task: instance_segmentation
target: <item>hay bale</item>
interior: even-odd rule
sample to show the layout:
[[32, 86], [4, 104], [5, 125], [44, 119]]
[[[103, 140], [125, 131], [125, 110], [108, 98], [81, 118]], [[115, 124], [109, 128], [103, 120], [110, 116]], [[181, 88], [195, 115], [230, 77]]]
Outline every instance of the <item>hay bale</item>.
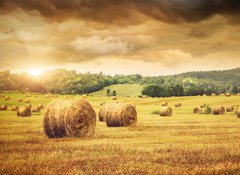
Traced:
[[26, 107], [22, 107], [17, 110], [17, 116], [26, 117], [30, 117], [32, 113], [30, 108], [25, 106]]
[[170, 107], [164, 106], [166, 107], [162, 107], [160, 110], [159, 115], [162, 116], [172, 116], [172, 108]]
[[203, 94], [202, 96], [207, 96], [207, 94]]
[[9, 96], [5, 96], [4, 99], [5, 101], [10, 100], [10, 97]]
[[113, 95], [112, 100], [117, 100], [119, 98], [116, 96], [114, 96]]
[[38, 104], [37, 106], [40, 110], [44, 108], [43, 104]]
[[225, 96], [225, 94], [223, 93], [221, 93], [220, 96]]
[[25, 103], [30, 103], [32, 101], [29, 99], [27, 99], [26, 98]]
[[202, 109], [201, 109], [197, 107], [196, 106], [193, 110], [193, 114], [198, 114], [202, 113]]
[[163, 106], [168, 106], [168, 102], [165, 101], [160, 104]]
[[82, 100], [55, 100], [47, 106], [43, 121], [43, 126], [45, 134], [50, 138], [57, 138], [66, 136], [83, 137], [90, 137], [94, 135], [95, 134], [96, 122], [96, 114], [93, 108], [90, 103], [85, 100], [81, 99]]
[[237, 96], [240, 96], [240, 93], [237, 93]]
[[225, 108], [222, 106], [217, 106], [219, 107], [215, 107], [213, 110], [213, 114], [216, 115], [221, 115], [225, 114]]
[[41, 112], [41, 109], [38, 107], [34, 107], [32, 111], [33, 113], [37, 113]]
[[85, 98], [83, 99], [87, 98], [87, 95], [83, 94], [85, 95], [82, 95], [82, 98]]
[[225, 95], [226, 97], [230, 97], [231, 95], [231, 93], [226, 93]]
[[137, 112], [133, 105], [129, 104], [117, 103], [111, 103], [107, 108], [105, 117], [106, 123], [108, 127], [115, 127], [130, 126], [135, 125], [137, 122]]
[[105, 118], [109, 107], [111, 104], [105, 104], [105, 101], [104, 104], [100, 105], [102, 106], [99, 111], [98, 114], [98, 118], [100, 122], [105, 122]]
[[13, 106], [12, 109], [12, 111], [17, 111], [19, 108], [19, 106]]
[[32, 107], [32, 105], [30, 104], [26, 104], [28, 105], [24, 106], [31, 109]]
[[200, 105], [200, 108], [205, 108], [206, 106], [206, 104], [204, 103]]
[[1, 111], [6, 111], [8, 107], [6, 106], [8, 105], [1, 105], [0, 108]]
[[19, 102], [23, 102], [23, 99], [20, 98], [16, 101]]
[[181, 103], [177, 103], [176, 102], [175, 107], [181, 107], [183, 105]]
[[234, 107], [233, 106], [229, 106], [227, 107], [226, 108], [226, 112], [233, 112], [234, 111]]
[[211, 96], [216, 96], [216, 93], [212, 93]]

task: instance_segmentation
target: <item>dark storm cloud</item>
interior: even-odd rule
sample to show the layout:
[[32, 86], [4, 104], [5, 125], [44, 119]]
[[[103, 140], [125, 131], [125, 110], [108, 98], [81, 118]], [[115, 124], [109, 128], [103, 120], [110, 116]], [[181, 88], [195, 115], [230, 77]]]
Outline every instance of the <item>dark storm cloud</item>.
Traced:
[[91, 20], [104, 23], [117, 23], [122, 21], [126, 23], [130, 23], [134, 21], [140, 21], [141, 19], [139, 14], [156, 19], [157, 20], [172, 23], [184, 21], [191, 22], [199, 21], [210, 17], [216, 14], [226, 15], [232, 17], [240, 14], [240, 0], [0, 0], [0, 13], [7, 13], [14, 10], [21, 9], [27, 12], [37, 11], [44, 17], [56, 20], [63, 20], [67, 18], [79, 18], [83, 20]]

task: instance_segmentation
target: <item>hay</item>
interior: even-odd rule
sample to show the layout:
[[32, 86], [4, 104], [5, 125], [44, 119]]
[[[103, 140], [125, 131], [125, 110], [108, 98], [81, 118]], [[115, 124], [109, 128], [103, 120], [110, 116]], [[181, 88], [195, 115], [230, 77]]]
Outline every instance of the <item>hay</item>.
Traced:
[[181, 103], [177, 103], [176, 102], [175, 107], [181, 107], [183, 105]]
[[114, 96], [113, 95], [112, 100], [117, 100], [119, 98], [116, 96]]
[[225, 114], [225, 108], [222, 106], [217, 106], [219, 107], [215, 107], [213, 110], [213, 114], [216, 115], [221, 115]]
[[237, 93], [237, 96], [240, 96], [240, 93]]
[[26, 117], [30, 117], [32, 113], [30, 108], [28, 107], [22, 107], [18, 109], [17, 112], [17, 116]]
[[225, 96], [225, 94], [223, 93], [221, 93], [220, 96]]
[[101, 105], [102, 107], [100, 109], [98, 114], [98, 118], [100, 122], [104, 122], [105, 120], [106, 115], [108, 110], [108, 107], [112, 104], [105, 104], [105, 102]]
[[1, 105], [0, 108], [1, 111], [6, 111], [8, 107], [6, 106], [8, 105]]
[[40, 109], [43, 109], [44, 108], [43, 104], [39, 104], [36, 106]]
[[193, 114], [198, 114], [202, 113], [202, 109], [201, 109], [197, 107], [196, 106], [193, 110]]
[[161, 105], [164, 106], [168, 106], [168, 102], [164, 101], [164, 103], [163, 101]]
[[237, 111], [237, 117], [239, 117], [240, 119], [240, 106]]
[[32, 105], [30, 104], [26, 104], [28, 105], [24, 106], [31, 109], [32, 107]]
[[17, 111], [19, 108], [19, 106], [13, 106], [12, 109], [12, 111]]
[[200, 108], [205, 108], [206, 107], [206, 103], [205, 105], [204, 103], [200, 105]]
[[207, 94], [203, 94], [202, 96], [207, 96]]
[[233, 106], [229, 106], [227, 107], [226, 108], [226, 112], [233, 112], [234, 111], [234, 107]]
[[216, 96], [216, 93], [212, 93], [211, 96]]
[[137, 112], [135, 108], [131, 104], [115, 103], [110, 103], [107, 108], [105, 117], [106, 123], [108, 127], [115, 127], [130, 126], [135, 125], [137, 122]]
[[47, 106], [43, 122], [43, 126], [45, 134], [50, 138], [57, 138], [66, 136], [85, 137], [90, 137], [94, 135], [95, 134], [96, 122], [96, 114], [93, 108], [90, 103], [85, 100], [81, 99], [82, 100], [55, 100]]
[[16, 101], [19, 102], [23, 102], [23, 99], [20, 98]]
[[230, 97], [231, 95], [231, 93], [226, 93], [225, 95], [226, 97]]
[[88, 96], [84, 94], [83, 96], [82, 94], [82, 98], [86, 99], [87, 97]]
[[172, 108], [170, 107], [164, 106], [166, 107], [162, 107], [160, 110], [159, 115], [162, 116], [172, 116]]
[[9, 96], [5, 96], [4, 99], [5, 101], [10, 100], [10, 97]]
[[34, 107], [32, 111], [33, 113], [37, 113], [41, 112], [41, 109], [38, 107]]
[[32, 101], [29, 99], [27, 99], [26, 98], [25, 103], [30, 103]]

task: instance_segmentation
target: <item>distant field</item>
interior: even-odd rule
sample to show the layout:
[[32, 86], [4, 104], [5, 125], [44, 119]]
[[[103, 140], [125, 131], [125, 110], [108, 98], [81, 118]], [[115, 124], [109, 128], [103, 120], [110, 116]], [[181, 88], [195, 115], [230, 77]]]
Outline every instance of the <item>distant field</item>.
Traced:
[[[8, 111], [0, 111], [0, 174], [8, 175], [39, 174], [39, 175], [74, 174], [101, 174], [105, 175], [112, 174], [144, 175], [163, 174], [179, 175], [184, 174], [200, 174], [204, 175], [213, 174], [219, 174], [240, 175], [240, 118], [237, 118], [233, 111], [220, 116], [192, 114], [193, 107], [197, 107], [202, 103], [206, 103], [212, 106], [222, 105], [226, 106], [231, 105], [240, 105], [240, 97], [235, 96], [229, 97], [181, 97], [159, 98], [132, 98], [120, 97], [117, 101], [135, 104], [137, 106], [138, 118], [137, 126], [132, 127], [112, 128], [108, 128], [105, 123], [101, 123], [97, 121], [96, 134], [93, 138], [72, 138], [48, 139], [43, 132], [42, 123], [44, 111], [40, 114], [27, 118], [16, 117], [16, 112], [10, 111], [12, 105], [25, 105], [25, 103], [16, 103], [17, 98], [26, 98], [20, 94], [10, 94], [12, 100], [6, 101], [0, 98], [0, 104], [5, 104], [9, 105]], [[174, 112], [172, 117], [162, 117], [151, 114], [154, 111], [160, 109], [160, 105], [163, 100], [168, 101]], [[88, 97], [88, 99], [98, 113], [101, 101], [111, 102], [111, 97]], [[36, 98], [34, 94], [31, 98], [33, 106], [39, 103], [46, 104], [53, 100], [40, 95]], [[127, 87], [121, 96], [125, 96], [131, 90], [130, 96], [134, 91]], [[182, 102], [182, 108], [174, 108], [175, 102]], [[81, 97], [59, 96], [59, 98], [69, 99]], [[137, 87], [138, 91], [141, 87]]]
[[126, 96], [137, 97], [142, 94], [141, 93], [143, 87], [141, 85], [137, 84], [120, 84], [116, 85], [113, 85], [106, 87], [102, 90], [94, 93], [92, 93], [92, 95], [101, 96], [106, 96], [106, 93], [107, 89], [111, 89], [111, 93], [114, 89], [115, 90], [117, 91], [117, 95], [122, 96]]

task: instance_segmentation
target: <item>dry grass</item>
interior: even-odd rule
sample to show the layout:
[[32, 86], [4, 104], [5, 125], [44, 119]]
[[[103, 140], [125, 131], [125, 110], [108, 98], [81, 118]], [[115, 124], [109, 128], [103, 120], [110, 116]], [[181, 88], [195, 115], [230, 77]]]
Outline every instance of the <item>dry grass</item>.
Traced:
[[[240, 120], [233, 111], [220, 116], [209, 115], [192, 114], [193, 107], [198, 106], [203, 101], [212, 106], [216, 106], [239, 105], [240, 96], [225, 97], [209, 97], [197, 97], [167, 98], [168, 106], [173, 107], [178, 100], [183, 104], [181, 108], [174, 108], [174, 113], [172, 117], [160, 117], [157, 115], [152, 115], [151, 112], [160, 108], [162, 99], [156, 99], [118, 98], [120, 102], [135, 104], [138, 106], [138, 123], [135, 127], [109, 128], [102, 122], [97, 122], [96, 131], [96, 135], [92, 138], [86, 138], [84, 139], [74, 138], [49, 139], [44, 135], [42, 126], [43, 114], [39, 115], [34, 115], [29, 118], [16, 117], [16, 114], [10, 110], [6, 111], [0, 111], [0, 143], [1, 147], [0, 152], [1, 157], [0, 174], [42, 174], [46, 175], [53, 174], [126, 174], [134, 175], [151, 174], [171, 174], [175, 175], [184, 174], [202, 174], [206, 175], [211, 174], [240, 174]], [[92, 105], [97, 112], [101, 101], [111, 102], [112, 98], [88, 97]], [[31, 99], [34, 106], [40, 103], [45, 105], [52, 100], [40, 95], [37, 99]], [[0, 101], [10, 106], [17, 105], [16, 99], [23, 96], [10, 94], [12, 100], [6, 101]]]

